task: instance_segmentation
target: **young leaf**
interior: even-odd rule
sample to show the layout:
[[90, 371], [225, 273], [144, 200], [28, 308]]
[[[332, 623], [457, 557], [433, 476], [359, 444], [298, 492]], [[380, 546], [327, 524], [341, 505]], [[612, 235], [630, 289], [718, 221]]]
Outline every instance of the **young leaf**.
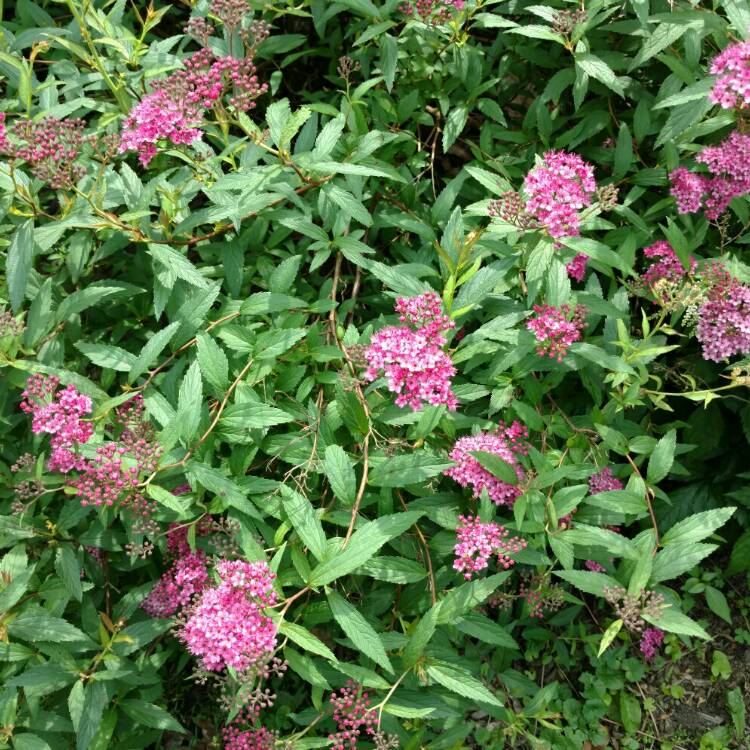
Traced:
[[608, 649], [622, 628], [623, 624], [624, 624], [622, 619], [617, 619], [611, 623], [604, 633], [601, 640], [597, 656], [600, 657]]
[[658, 441], [656, 446], [650, 457], [647, 472], [647, 480], [651, 483], [656, 484], [667, 476], [674, 462], [674, 458], [676, 446], [676, 430], [672, 429]]

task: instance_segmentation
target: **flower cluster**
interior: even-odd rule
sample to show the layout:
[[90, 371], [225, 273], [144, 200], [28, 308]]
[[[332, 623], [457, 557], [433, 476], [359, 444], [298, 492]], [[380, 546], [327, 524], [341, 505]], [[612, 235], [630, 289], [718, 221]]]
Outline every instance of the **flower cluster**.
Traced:
[[708, 298], [699, 308], [696, 336], [702, 345], [702, 354], [705, 360], [719, 362], [735, 354], [744, 355], [750, 353], [750, 287], [744, 285], [727, 275], [718, 277], [722, 279], [708, 290]]
[[19, 406], [22, 411], [32, 415], [32, 430], [35, 434], [46, 433], [52, 435], [50, 443], [52, 450], [49, 462], [49, 470], [67, 473], [74, 469], [80, 469], [85, 462], [75, 452], [78, 445], [87, 443], [93, 433], [93, 424], [83, 418], [92, 413], [92, 403], [89, 397], [79, 393], [72, 384], [59, 391], [60, 380], [55, 376], [46, 376], [35, 374], [29, 378]]
[[464, 0], [417, 0], [413, 5], [409, 2], [405, 2], [398, 8], [405, 14], [411, 16], [417, 15], [421, 20], [425, 21], [429, 19], [434, 23], [443, 23], [449, 20], [452, 15], [452, 10], [461, 11], [464, 6]]
[[537, 350], [540, 356], [547, 356], [562, 362], [571, 344], [579, 340], [585, 324], [586, 309], [579, 304], [572, 310], [568, 304], [559, 307], [534, 305], [534, 315], [527, 321], [526, 326], [534, 335], [538, 343]]
[[443, 313], [439, 296], [432, 291], [412, 298], [400, 298], [396, 304], [396, 311], [401, 314], [400, 320], [413, 326], [388, 326], [375, 333], [364, 353], [367, 366], [365, 378], [370, 381], [375, 380], [381, 372], [385, 375], [388, 389], [397, 395], [396, 404], [402, 407], [407, 405], [417, 412], [425, 403], [434, 405], [443, 404], [453, 411], [457, 406], [457, 400], [451, 389], [451, 378], [455, 375], [456, 370], [449, 356], [443, 349], [446, 342], [443, 332], [455, 326]]
[[333, 719], [337, 726], [338, 732], [329, 736], [332, 750], [355, 750], [359, 738], [363, 733], [373, 736], [376, 730], [377, 720], [376, 712], [370, 710], [370, 702], [367, 692], [361, 692], [361, 686], [351, 680], [337, 692], [333, 692], [330, 697], [330, 704], [333, 710]]
[[583, 562], [586, 569], [592, 572], [597, 572], [602, 573], [606, 572], [606, 568], [598, 562], [590, 559]]
[[86, 168], [80, 164], [75, 163], [84, 144], [95, 139], [95, 135], [89, 136], [84, 135], [85, 122], [80, 119], [58, 119], [51, 116], [38, 121], [27, 119], [16, 120], [11, 129], [13, 140], [9, 139], [4, 124], [0, 133], [0, 152], [20, 161], [26, 162], [33, 176], [54, 189], [72, 189], [86, 173]]
[[653, 260], [641, 276], [641, 281], [651, 289], [659, 282], [664, 281], [671, 284], [679, 283], [688, 273], [692, 274], [697, 266], [694, 257], [689, 259], [689, 270], [685, 268], [670, 244], [665, 241], [658, 241], [642, 250], [646, 258]]
[[0, 310], [0, 338], [8, 336], [14, 337], [22, 334], [25, 328], [22, 322], [15, 317], [10, 311], [4, 310]]
[[153, 84], [152, 89], [131, 111], [124, 123], [120, 148], [122, 152], [132, 150], [138, 152], [141, 163], [147, 166], [157, 152], [157, 143], [167, 141], [174, 145], [190, 145], [201, 139], [200, 127], [207, 111], [215, 106], [226, 96], [228, 104], [238, 109], [247, 110], [255, 106], [255, 100], [267, 90], [267, 85], [259, 83], [252, 57], [239, 59], [231, 56], [217, 57], [206, 47], [185, 60], [183, 69], [176, 71], [166, 78]]
[[478, 451], [490, 453], [499, 457], [513, 468], [519, 481], [524, 479], [524, 471], [518, 460], [519, 455], [525, 455], [527, 451], [524, 440], [529, 436], [526, 428], [516, 421], [509, 428], [502, 425], [494, 432], [482, 432], [475, 435], [462, 437], [457, 440], [448, 457], [457, 464], [443, 473], [456, 481], [463, 487], [471, 486], [475, 498], [480, 498], [483, 490], [487, 491], [489, 498], [499, 505], [512, 505], [522, 491], [517, 485], [502, 481], [482, 466], [472, 453]]
[[251, 729], [241, 729], [233, 724], [223, 730], [224, 750], [274, 750], [278, 736], [276, 732], [273, 732], [263, 727]]
[[549, 578], [545, 575], [536, 575], [532, 576], [524, 576], [519, 587], [518, 595], [523, 598], [529, 612], [529, 617], [536, 619], [543, 619], [546, 614], [551, 614], [559, 610], [564, 602], [564, 590], [559, 585], [550, 583]]
[[201, 664], [208, 671], [217, 672], [229, 667], [241, 672], [247, 671], [272, 653], [276, 645], [276, 628], [272, 620], [262, 613], [263, 608], [276, 604], [276, 596], [273, 586], [275, 576], [265, 562], [223, 561], [215, 567], [220, 580], [218, 585], [205, 589], [197, 603], [192, 607], [179, 635], [190, 653], [200, 658]]
[[640, 645], [640, 649], [646, 661], [651, 662], [655, 657], [664, 640], [664, 632], [658, 628], [653, 627], [645, 629], [642, 635]]
[[580, 235], [580, 210], [591, 205], [596, 191], [593, 166], [583, 160], [580, 156], [562, 151], [550, 151], [544, 154], [542, 163], [529, 172], [524, 183], [524, 192], [527, 197], [525, 208], [531, 214], [544, 226], [553, 238]]
[[470, 516], [459, 516], [460, 525], [456, 530], [457, 543], [454, 548], [455, 556], [454, 569], [462, 573], [465, 579], [470, 580], [474, 574], [488, 567], [489, 559], [493, 554], [497, 555], [499, 566], [506, 570], [514, 565], [515, 561], [510, 555], [518, 553], [526, 547], [526, 541], [516, 536], [508, 539], [509, 531], [504, 527], [494, 522], [482, 523], [477, 518]]
[[631, 595], [622, 587], [609, 588], [605, 587], [603, 591], [605, 600], [612, 605], [618, 617], [623, 620], [624, 625], [633, 632], [642, 633], [647, 624], [643, 618], [644, 614], [657, 620], [661, 615], [665, 598], [660, 594], [643, 589], [638, 595]]
[[736, 131], [729, 135], [727, 139], [718, 145], [704, 148], [696, 157], [696, 161], [705, 164], [709, 171], [710, 175], [692, 173], [682, 166], [670, 173], [672, 195], [676, 200], [679, 213], [693, 213], [703, 208], [707, 218], [715, 220], [725, 211], [732, 199], [750, 192], [750, 136]]
[[155, 618], [165, 618], [173, 616], [179, 610], [191, 602], [193, 598], [201, 593], [208, 583], [208, 573], [205, 555], [201, 550], [190, 552], [175, 559], [171, 567], [160, 579], [140, 606], [151, 616]]
[[595, 473], [590, 476], [588, 481], [589, 493], [593, 495], [603, 492], [623, 489], [623, 485], [621, 481], [614, 476], [610, 467], [603, 467], [600, 471]]
[[709, 96], [710, 101], [726, 109], [737, 107], [741, 108], [750, 103], [750, 42], [745, 41], [728, 45], [712, 62], [709, 69], [710, 74], [717, 76]]

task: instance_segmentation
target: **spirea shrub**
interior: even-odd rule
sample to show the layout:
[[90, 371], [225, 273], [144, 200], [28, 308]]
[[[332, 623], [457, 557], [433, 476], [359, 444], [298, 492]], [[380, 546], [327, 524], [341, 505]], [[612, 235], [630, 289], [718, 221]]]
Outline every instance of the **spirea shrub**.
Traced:
[[[729, 576], [750, 571], [748, 444], [750, 440], [750, 134], [750, 7], [743, 1], [520, 2], [361, 0], [265, 4], [243, 0], [131, 3], [96, 0], [18, 0], [1, 6], [0, 211], [3, 284], [0, 290], [0, 746], [22, 750], [187, 747], [235, 749], [635, 748], [662, 735], [641, 684], [657, 684], [670, 660], [703, 648], [732, 614], [711, 567]], [[735, 698], [729, 741], [742, 743], [745, 723]]]

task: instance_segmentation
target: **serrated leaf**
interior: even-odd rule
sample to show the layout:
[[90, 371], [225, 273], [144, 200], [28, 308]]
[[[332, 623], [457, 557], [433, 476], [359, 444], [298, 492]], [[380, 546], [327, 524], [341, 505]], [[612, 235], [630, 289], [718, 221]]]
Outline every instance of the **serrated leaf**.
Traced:
[[348, 506], [352, 506], [356, 498], [356, 476], [350, 460], [344, 450], [339, 445], [329, 445], [325, 451], [324, 471], [334, 494], [341, 502]]
[[380, 581], [399, 584], [413, 583], [422, 580], [427, 576], [427, 572], [421, 564], [405, 558], [386, 556], [381, 556], [370, 559], [354, 573], [358, 575], [365, 575]]
[[351, 573], [372, 558], [384, 544], [403, 533], [415, 523], [422, 515], [422, 511], [410, 511], [384, 516], [364, 524], [353, 534], [347, 547], [332, 558], [314, 568], [311, 574], [309, 585], [314, 586], [325, 585], [344, 575]]
[[621, 96], [624, 96], [624, 91], [622, 83], [618, 80], [615, 74], [609, 66], [600, 58], [590, 53], [583, 52], [574, 54], [575, 64], [581, 68], [586, 74], [602, 83], [609, 88]]
[[519, 478], [513, 465], [504, 460], [499, 456], [495, 454], [482, 451], [470, 451], [471, 455], [476, 459], [482, 467], [488, 470], [491, 474], [507, 484], [515, 485], [518, 484]]
[[647, 472], [647, 480], [651, 483], [657, 483], [667, 476], [674, 462], [675, 451], [676, 447], [676, 430], [672, 429], [658, 441], [650, 457]]
[[450, 110], [446, 118], [445, 125], [442, 137], [442, 150], [447, 153], [463, 131], [466, 125], [468, 118], [468, 109], [466, 105], [458, 105]]
[[673, 606], [669, 606], [661, 610], [658, 618], [646, 613], [642, 615], [645, 620], [655, 626], [665, 631], [684, 635], [697, 637], [706, 640], [710, 640], [709, 634], [697, 623], [678, 609]]
[[393, 673], [393, 669], [380, 637], [360, 612], [351, 604], [333, 590], [328, 590], [327, 596], [328, 603], [335, 620], [355, 646], [360, 651], [388, 672]]
[[735, 506], [728, 506], [697, 513], [687, 517], [670, 528], [662, 537], [662, 543], [666, 546], [700, 541], [708, 537], [729, 520], [736, 510]]
[[614, 640], [624, 624], [622, 619], [617, 619], [607, 628], [602, 637], [597, 656], [600, 657], [607, 650]]
[[310, 550], [317, 560], [321, 561], [324, 557], [326, 552], [326, 538], [320, 522], [309, 500], [291, 488], [281, 484], [280, 489], [283, 508], [290, 522], [302, 541]]
[[509, 633], [500, 625], [486, 616], [473, 612], [466, 615], [460, 620], [456, 622], [456, 628], [466, 634], [493, 645], [508, 649], [518, 650], [519, 646]]
[[229, 384], [228, 371], [228, 359], [223, 350], [208, 333], [201, 331], [196, 334], [197, 359], [203, 378], [219, 392], [225, 391]]
[[279, 632], [297, 645], [306, 650], [328, 659], [334, 663], [336, 660], [335, 654], [319, 639], [308, 630], [300, 625], [295, 623], [284, 621], [279, 626]]
[[426, 450], [402, 454], [384, 460], [372, 469], [369, 480], [373, 486], [382, 487], [403, 487], [415, 484], [440, 474], [454, 464]]
[[14, 233], [7, 251], [5, 270], [9, 297], [13, 311], [17, 312], [24, 300], [28, 279], [32, 266], [34, 250], [34, 230], [33, 221], [29, 219], [18, 227]]
[[72, 548], [67, 545], [60, 545], [57, 549], [55, 557], [55, 570], [62, 580], [65, 587], [70, 595], [79, 602], [82, 601], [81, 570], [78, 560]]
[[151, 366], [167, 344], [170, 342], [180, 326], [179, 322], [176, 321], [171, 323], [166, 327], [159, 330], [150, 337], [130, 369], [128, 382], [132, 383]]
[[178, 732], [185, 734], [186, 731], [179, 722], [172, 717], [168, 712], [156, 705], [142, 700], [130, 698], [120, 701], [119, 705], [126, 714], [140, 724], [153, 728]]
[[202, 378], [199, 363], [195, 360], [189, 368], [183, 379], [179, 389], [177, 413], [175, 417], [181, 438], [187, 444], [196, 436], [200, 422], [202, 401]]
[[443, 662], [437, 662], [427, 666], [426, 672], [429, 677], [439, 684], [457, 694], [475, 701], [501, 707], [503, 703], [479, 681], [468, 672]]
[[417, 624], [412, 631], [403, 652], [403, 659], [405, 667], [410, 668], [415, 665], [422, 655], [427, 645], [433, 636], [438, 623], [438, 618], [441, 602], [434, 605], [422, 616]]
[[604, 588], [616, 588], [622, 585], [615, 579], [606, 574], [588, 571], [569, 570], [571, 571], [554, 571], [555, 575], [570, 583], [577, 588], [584, 592], [601, 597], [604, 597]]
[[674, 543], [658, 552], [653, 561], [653, 568], [651, 576], [651, 583], [657, 583], [678, 577], [692, 568], [718, 548], [717, 545], [694, 542], [684, 542], [682, 543]]

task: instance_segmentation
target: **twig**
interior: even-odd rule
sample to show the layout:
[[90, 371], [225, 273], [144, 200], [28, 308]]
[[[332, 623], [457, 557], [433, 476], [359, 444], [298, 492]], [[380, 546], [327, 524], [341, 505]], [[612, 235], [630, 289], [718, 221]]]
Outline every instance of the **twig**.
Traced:
[[[658, 547], [660, 546], [660, 537], [657, 523], [653, 507], [652, 500], [653, 495], [651, 490], [646, 484], [646, 489], [645, 498], [651, 520], [655, 535], [655, 544], [651, 555], [656, 555]], [[637, 475], [645, 482], [640, 471], [637, 466], [633, 461], [629, 454], [626, 454], [626, 458]]]
[[[431, 600], [433, 606], [437, 603], [436, 588], [436, 584], [432, 562], [428, 544], [421, 529], [415, 522], [414, 527], [418, 537], [423, 547], [423, 550], [428, 570], [428, 578], [430, 585]], [[402, 493], [396, 489], [397, 496], [404, 510], [408, 512], [408, 506], [403, 498]]]

